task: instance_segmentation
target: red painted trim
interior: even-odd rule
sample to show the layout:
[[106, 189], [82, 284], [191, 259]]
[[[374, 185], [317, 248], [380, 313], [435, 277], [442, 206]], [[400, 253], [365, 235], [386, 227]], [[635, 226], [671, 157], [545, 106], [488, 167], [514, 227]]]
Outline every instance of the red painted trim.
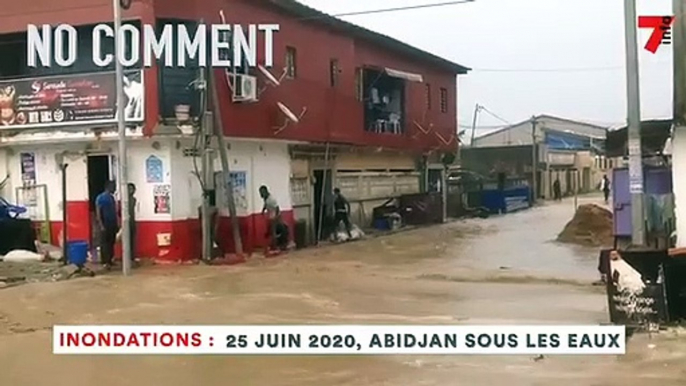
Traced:
[[[174, 263], [185, 262], [200, 259], [202, 250], [201, 241], [201, 224], [197, 218], [177, 221], [160, 222], [146, 221], [136, 221], [137, 237], [135, 241], [136, 248], [135, 257], [151, 258], [164, 263]], [[265, 218], [261, 213], [239, 218], [245, 254], [252, 254], [257, 249], [265, 247], [269, 244], [266, 235], [267, 223]], [[81, 219], [89, 219], [88, 202], [79, 202], [68, 205], [69, 225], [68, 241], [84, 240], [90, 241], [90, 232], [85, 233], [85, 229], [90, 229], [90, 221], [80, 222]], [[226, 254], [235, 252], [230, 218], [221, 216], [218, 220], [218, 232], [217, 243], [220, 249]], [[156, 236], [161, 233], [171, 233], [171, 245], [163, 247], [158, 246]], [[61, 222], [51, 222], [53, 244], [58, 245], [61, 228]], [[292, 239], [293, 235], [294, 215], [293, 210], [282, 212], [285, 221], [289, 226]], [[117, 244], [116, 252], [117, 256], [121, 256], [121, 245]], [[90, 246], [95, 248], [96, 241]], [[75, 215], [81, 213], [80, 217]]]
[[[239, 218], [241, 230], [241, 236], [245, 253], [250, 254], [259, 248], [263, 248], [269, 246], [269, 241], [266, 236], [267, 232], [267, 220], [265, 216], [261, 214], [254, 214], [249, 216]], [[224, 253], [235, 253], [235, 246], [232, 234], [231, 218], [227, 217], [218, 218], [217, 243]], [[292, 210], [282, 212], [283, 219], [289, 227], [290, 235], [293, 240], [294, 214]]]
[[[91, 237], [90, 222], [89, 202], [85, 201], [67, 201], [67, 241], [89, 241]], [[63, 226], [62, 221], [50, 221], [51, 237], [51, 243], [54, 245], [59, 245], [61, 241], [60, 239]], [[86, 218], [86, 222], [82, 221]]]

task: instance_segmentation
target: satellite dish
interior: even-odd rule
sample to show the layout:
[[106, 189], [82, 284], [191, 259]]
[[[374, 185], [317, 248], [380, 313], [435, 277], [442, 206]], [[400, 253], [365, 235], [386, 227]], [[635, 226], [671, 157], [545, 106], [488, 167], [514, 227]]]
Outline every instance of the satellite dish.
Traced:
[[275, 86], [279, 86], [281, 81], [277, 79], [274, 75], [270, 73], [268, 69], [261, 65], [258, 65], [258, 68], [261, 73]]
[[277, 102], [277, 105], [287, 118], [294, 123], [299, 123], [299, 118], [286, 106], [280, 102]]
[[277, 106], [286, 117], [285, 121], [281, 127], [275, 128], [276, 129], [274, 134], [278, 134], [283, 130], [291, 123], [298, 124], [307, 111], [307, 107], [304, 107], [300, 115], [296, 116], [290, 109], [281, 102], [277, 102]]

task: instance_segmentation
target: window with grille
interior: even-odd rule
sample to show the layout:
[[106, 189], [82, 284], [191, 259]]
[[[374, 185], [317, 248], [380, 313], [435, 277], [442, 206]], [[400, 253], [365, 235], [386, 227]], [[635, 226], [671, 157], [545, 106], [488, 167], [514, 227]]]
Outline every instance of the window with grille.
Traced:
[[430, 84], [426, 84], [426, 108], [427, 110], [431, 110], [432, 105], [431, 102], [431, 86]]
[[448, 111], [448, 93], [447, 89], [443, 88], [442, 87], [440, 91], [441, 99], [441, 112], [443, 113], [447, 113]]
[[339, 68], [339, 64], [337, 59], [331, 59], [330, 64], [330, 83], [331, 87], [336, 87], [338, 84]]
[[358, 101], [363, 101], [364, 96], [363, 83], [363, 72], [362, 68], [358, 68], [356, 69], [355, 80], [355, 87], [356, 97]]
[[297, 76], [297, 69], [296, 65], [297, 57], [297, 50], [293, 47], [286, 47], [286, 76], [292, 79]]

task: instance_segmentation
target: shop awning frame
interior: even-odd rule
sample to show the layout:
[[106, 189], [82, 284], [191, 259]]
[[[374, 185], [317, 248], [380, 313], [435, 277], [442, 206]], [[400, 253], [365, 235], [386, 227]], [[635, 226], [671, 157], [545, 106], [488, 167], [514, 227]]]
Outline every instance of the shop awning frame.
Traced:
[[390, 68], [384, 68], [384, 72], [389, 76], [413, 82], [423, 83], [423, 77], [422, 75], [394, 69]]

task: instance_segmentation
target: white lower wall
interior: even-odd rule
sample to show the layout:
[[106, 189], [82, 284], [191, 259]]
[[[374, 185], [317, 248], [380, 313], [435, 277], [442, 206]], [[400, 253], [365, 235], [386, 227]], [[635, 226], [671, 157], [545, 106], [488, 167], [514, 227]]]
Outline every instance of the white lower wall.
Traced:
[[[86, 158], [83, 152], [85, 146], [52, 144], [42, 144], [33, 146], [20, 146], [4, 149], [7, 155], [5, 162], [6, 168], [10, 175], [10, 182], [2, 192], [3, 197], [13, 203], [20, 205], [26, 205], [26, 197], [17, 194], [17, 188], [23, 187], [21, 159], [23, 153], [33, 154], [35, 165], [35, 185], [45, 185], [47, 190], [40, 188], [36, 190], [37, 206], [29, 209], [29, 213], [34, 220], [41, 221], [48, 219], [52, 221], [57, 221], [62, 218], [62, 174], [57, 160], [58, 154], [64, 154], [64, 161], [69, 164], [67, 175], [67, 201], [88, 201], [87, 169]], [[48, 208], [43, 205], [45, 193], [47, 194]]]
[[676, 228], [677, 236], [676, 247], [686, 247], [686, 178], [683, 177], [686, 175], [686, 127], [675, 127], [672, 142], [672, 171], [673, 189], [675, 204]]
[[[10, 174], [11, 182], [0, 194], [13, 203], [24, 204], [24, 198], [17, 196], [16, 188], [23, 186], [21, 163], [21, 153], [30, 153], [34, 155], [35, 165], [36, 185], [47, 185], [48, 211], [44, 210], [41, 196], [38, 201], [38, 207], [29, 210], [31, 217], [38, 221], [46, 220], [47, 215], [51, 221], [59, 221], [62, 217], [62, 175], [58, 162], [58, 154], [64, 154], [64, 160], [69, 165], [67, 169], [67, 201], [72, 202], [86, 202], [89, 198], [88, 173], [87, 160], [88, 154], [99, 155], [112, 155], [116, 157], [117, 151], [116, 142], [103, 143], [100, 150], [86, 153], [86, 143], [65, 144], [48, 144], [16, 146], [0, 151], [0, 174], [4, 175], [3, 166]], [[128, 180], [137, 186], [137, 197], [139, 204], [136, 215], [137, 219], [143, 221], [168, 221], [171, 217], [167, 214], [155, 214], [153, 194], [154, 187], [159, 184], [171, 184], [170, 142], [147, 140], [137, 140], [129, 142], [128, 155]], [[145, 162], [153, 154], [163, 161], [163, 181], [159, 183], [147, 182]], [[152, 148], [155, 142], [160, 145], [159, 149]], [[2, 157], [2, 151], [7, 155], [6, 159]], [[38, 194], [42, 194], [43, 190], [38, 189]], [[119, 174], [115, 170], [113, 175]]]
[[[288, 210], [292, 209], [289, 180], [290, 172], [290, 160], [286, 143], [270, 142], [242, 141], [228, 141], [229, 168], [232, 173], [245, 173], [245, 187], [238, 187], [235, 197], [238, 215], [242, 217], [261, 212], [263, 204], [258, 192], [260, 185], [266, 185], [277, 200], [282, 210]], [[193, 145], [189, 139], [179, 142], [179, 146], [171, 151], [173, 168], [172, 177], [174, 189], [174, 203], [172, 215], [174, 220], [194, 219], [198, 217], [198, 209], [202, 202], [202, 193], [199, 181], [195, 174], [194, 159], [183, 155], [183, 149]], [[217, 186], [217, 204], [220, 208], [220, 214], [228, 215], [228, 210], [224, 202], [225, 192], [221, 186]], [[215, 153], [213, 164], [216, 173], [222, 170], [220, 155]], [[200, 171], [202, 162], [201, 158], [196, 158], [197, 166]]]
[[[128, 180], [137, 186], [138, 205], [136, 216], [139, 221], [165, 221], [197, 218], [202, 199], [202, 194], [193, 163], [193, 157], [184, 157], [182, 149], [192, 146], [192, 140], [146, 139], [129, 142], [128, 151]], [[16, 188], [23, 186], [21, 167], [21, 153], [33, 153], [35, 161], [36, 185], [47, 185], [48, 209], [44, 210], [41, 196], [38, 205], [31, 214], [35, 221], [43, 221], [49, 216], [50, 221], [59, 221], [62, 217], [62, 175], [57, 159], [59, 154], [65, 154], [65, 160], [69, 165], [67, 171], [67, 200], [71, 202], [87, 202], [89, 197], [86, 143], [69, 144], [56, 144], [24, 145], [0, 149], [0, 181], [9, 172], [10, 180], [0, 194], [10, 202], [23, 204], [22, 197], [17, 197]], [[259, 186], [267, 185], [284, 211], [292, 208], [289, 183], [290, 163], [286, 144], [242, 141], [231, 141], [229, 153], [229, 164], [232, 172], [245, 172], [246, 182], [243, 195], [245, 200], [239, 203], [239, 215], [244, 216], [261, 212], [262, 201], [258, 193]], [[171, 186], [171, 214], [155, 213], [154, 190], [159, 185]], [[152, 156], [157, 157], [162, 163], [162, 182], [148, 181], [145, 162]], [[108, 154], [117, 156], [116, 142], [103, 143], [100, 151], [91, 154]], [[221, 171], [221, 163], [218, 154], [214, 161], [215, 171]], [[218, 191], [218, 204], [223, 196], [223, 191]], [[201, 159], [197, 158], [197, 166], [201, 169]]]

